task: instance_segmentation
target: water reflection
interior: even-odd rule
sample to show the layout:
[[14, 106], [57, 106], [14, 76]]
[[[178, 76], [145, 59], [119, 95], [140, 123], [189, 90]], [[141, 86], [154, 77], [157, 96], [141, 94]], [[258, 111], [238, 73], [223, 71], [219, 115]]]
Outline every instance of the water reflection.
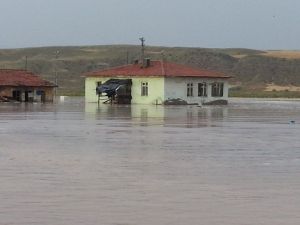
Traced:
[[221, 122], [227, 117], [228, 113], [228, 107], [224, 106], [220, 107], [215, 107], [209, 106], [205, 107], [191, 106], [167, 106], [157, 105], [159, 106], [151, 105], [101, 105], [86, 103], [85, 106], [85, 111], [89, 116], [94, 115], [94, 118], [99, 119], [124, 119], [130, 120], [135, 124], [139, 124], [143, 126], [154, 125], [174, 126], [191, 128], [198, 127], [215, 126], [215, 122]]
[[70, 224], [74, 225], [115, 224], [146, 225], [184, 224], [195, 225], [201, 224], [220, 225], [263, 224], [268, 225], [300, 225], [299, 211], [300, 205], [300, 140], [300, 102], [285, 101], [243, 100], [235, 100], [225, 107], [170, 106], [166, 107], [160, 106], [133, 105], [129, 106], [85, 104], [83, 99], [66, 98], [64, 102], [58, 102], [54, 104], [36, 104], [26, 105], [0, 104], [0, 224], [22, 225], [26, 224], [61, 225]]

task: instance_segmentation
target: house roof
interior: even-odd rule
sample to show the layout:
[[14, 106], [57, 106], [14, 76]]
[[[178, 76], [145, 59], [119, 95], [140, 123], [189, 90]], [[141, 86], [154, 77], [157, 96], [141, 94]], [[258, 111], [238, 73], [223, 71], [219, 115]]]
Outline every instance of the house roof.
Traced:
[[213, 78], [230, 78], [230, 77], [220, 72], [207, 70], [203, 69], [199, 69], [179, 64], [172, 63], [168, 62], [156, 61], [151, 61], [150, 66], [146, 67], [142, 67], [141, 64], [133, 64], [97, 71], [91, 72], [84, 75], [87, 77], [99, 77], [122, 76], [126, 76], [130, 77], [137, 76], [155, 76], [162, 77], [160, 76], [167, 77], [190, 77]]
[[56, 85], [48, 81], [44, 80], [39, 76], [34, 74], [31, 72], [25, 70], [5, 69], [0, 69], [0, 86], [13, 86], [42, 87], [55, 87]]

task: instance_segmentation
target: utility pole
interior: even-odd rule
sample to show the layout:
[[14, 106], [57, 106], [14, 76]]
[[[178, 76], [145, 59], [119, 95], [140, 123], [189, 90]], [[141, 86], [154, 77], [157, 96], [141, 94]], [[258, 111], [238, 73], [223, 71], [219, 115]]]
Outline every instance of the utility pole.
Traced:
[[57, 65], [58, 59], [60, 52], [58, 49], [56, 52], [55, 50], [55, 82], [56, 88], [55, 86], [55, 91], [54, 96], [55, 94], [55, 100], [57, 96], [58, 77]]
[[144, 67], [144, 62], [145, 48], [145, 41], [144, 37], [140, 37], [142, 38], [139, 38], [141, 42], [141, 48], [142, 46], [141, 51], [141, 59], [142, 67]]

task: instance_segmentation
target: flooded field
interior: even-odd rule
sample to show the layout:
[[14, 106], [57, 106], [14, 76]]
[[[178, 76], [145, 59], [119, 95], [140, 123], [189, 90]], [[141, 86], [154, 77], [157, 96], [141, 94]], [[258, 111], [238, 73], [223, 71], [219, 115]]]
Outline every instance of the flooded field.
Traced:
[[66, 99], [65, 102], [54, 104], [0, 104], [0, 225], [93, 225], [97, 224], [114, 225], [238, 225], [300, 225], [300, 101], [232, 100], [229, 106], [223, 107], [171, 106], [117, 106], [90, 104], [85, 104], [82, 99]]

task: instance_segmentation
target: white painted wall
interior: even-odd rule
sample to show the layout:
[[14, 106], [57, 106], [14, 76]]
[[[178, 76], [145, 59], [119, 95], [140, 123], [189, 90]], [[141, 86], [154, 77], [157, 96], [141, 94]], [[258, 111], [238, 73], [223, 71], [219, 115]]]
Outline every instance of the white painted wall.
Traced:
[[108, 78], [94, 77], [86, 77], [85, 82], [85, 101], [88, 102], [96, 102], [98, 101], [98, 97], [96, 93], [97, 82], [102, 81], [102, 83]]
[[[221, 99], [224, 100], [228, 100], [228, 81], [224, 79], [208, 79], [189, 77], [175, 77], [170, 78], [165, 78], [165, 100], [179, 98], [188, 102], [188, 104], [199, 104], [201, 105], [203, 103]], [[224, 83], [224, 90], [223, 97], [212, 97], [211, 94], [211, 84], [216, 82], [220, 82]], [[198, 97], [198, 83], [205, 83], [203, 82], [207, 83], [207, 97]], [[193, 83], [193, 97], [187, 97], [187, 84], [189, 83]]]
[[[136, 78], [132, 78], [132, 104], [162, 104], [164, 99], [164, 78], [162, 77], [134, 77]], [[141, 83], [144, 82], [148, 82], [148, 96], [141, 96]]]
[[[201, 104], [203, 103], [221, 99], [228, 100], [228, 89], [229, 87], [227, 79], [207, 79], [190, 77], [171, 77], [169, 78], [157, 77], [95, 77], [86, 78], [85, 85], [85, 96], [86, 102], [98, 102], [98, 97], [96, 94], [96, 90], [97, 82], [101, 81], [103, 83], [107, 80], [112, 78], [119, 79], [132, 79], [132, 104], [162, 104], [166, 100], [179, 98], [186, 101], [190, 104]], [[211, 84], [215, 82], [224, 82], [224, 93], [223, 97], [211, 97]], [[198, 97], [198, 83], [202, 83], [204, 82], [208, 84], [207, 89], [208, 97]], [[141, 82], [148, 82], [148, 96], [141, 96]], [[187, 83], [193, 83], [193, 97], [187, 97]], [[100, 101], [103, 102], [104, 100]]]

